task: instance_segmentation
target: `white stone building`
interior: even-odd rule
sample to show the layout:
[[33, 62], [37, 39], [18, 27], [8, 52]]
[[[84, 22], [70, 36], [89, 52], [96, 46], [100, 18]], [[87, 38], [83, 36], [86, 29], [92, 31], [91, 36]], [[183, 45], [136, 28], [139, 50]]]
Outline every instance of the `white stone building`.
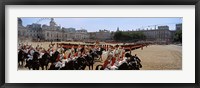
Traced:
[[18, 18], [18, 40], [23, 41], [29, 40], [30, 41], [61, 41], [78, 40], [85, 40], [89, 38], [89, 36], [87, 30], [83, 29], [79, 30], [75, 30], [75, 28], [66, 28], [58, 26], [57, 25], [53, 18], [51, 18], [51, 20], [49, 24], [49, 26], [45, 24], [43, 25], [34, 23], [30, 25], [27, 25], [25, 28], [22, 24], [22, 22], [21, 18]]
[[105, 30], [100, 30], [97, 32], [92, 32], [89, 34], [90, 38], [91, 39], [95, 39], [105, 41], [106, 40], [110, 40], [111, 38], [111, 32], [108, 30], [103, 29]]
[[146, 40], [150, 41], [165, 42], [166, 43], [167, 42], [171, 42], [172, 40], [172, 35], [170, 29], [169, 31], [169, 26], [158, 26], [158, 29], [145, 30], [131, 31], [134, 32], [140, 32], [144, 33], [145, 37], [146, 35]]

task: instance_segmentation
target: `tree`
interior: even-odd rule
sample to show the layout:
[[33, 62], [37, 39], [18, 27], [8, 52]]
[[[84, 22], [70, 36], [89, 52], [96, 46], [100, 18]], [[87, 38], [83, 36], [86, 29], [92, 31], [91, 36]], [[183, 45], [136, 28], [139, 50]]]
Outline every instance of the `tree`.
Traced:
[[121, 40], [122, 34], [122, 32], [120, 31], [118, 31], [114, 33], [114, 40], [117, 40], [115, 41]]
[[174, 42], [178, 42], [182, 43], [182, 30], [179, 30], [175, 32], [174, 39], [173, 37]]
[[126, 32], [118, 31], [114, 33], [114, 40], [116, 41], [129, 42], [136, 42], [140, 40], [145, 40], [146, 39], [146, 35], [145, 37], [144, 33], [140, 32]]

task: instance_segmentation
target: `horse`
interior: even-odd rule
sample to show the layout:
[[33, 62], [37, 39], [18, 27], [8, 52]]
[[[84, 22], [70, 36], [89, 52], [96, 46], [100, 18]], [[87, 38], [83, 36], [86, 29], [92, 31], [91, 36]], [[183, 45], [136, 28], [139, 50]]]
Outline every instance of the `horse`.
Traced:
[[50, 58], [50, 61], [53, 65], [54, 61], [55, 63], [57, 58], [58, 57], [59, 53], [58, 51], [55, 51]]
[[86, 62], [85, 58], [81, 57], [77, 57], [79, 58], [76, 58], [72, 60], [67, 61], [63, 64], [65, 64], [64, 67], [60, 68], [60, 70], [84, 70], [86, 66]]
[[[20, 49], [18, 53], [18, 65], [21, 66], [25, 65], [24, 64], [24, 61], [28, 58], [28, 54], [24, 52], [24, 51]], [[20, 61], [22, 64], [20, 65]]]
[[93, 51], [95, 52], [91, 51], [90, 50], [90, 55], [94, 58], [98, 58], [99, 57], [97, 53], [98, 52]]
[[142, 69], [142, 66], [140, 62], [142, 61], [135, 55], [136, 56], [131, 56], [130, 60], [128, 61], [130, 66], [132, 70], [140, 70], [141, 67]]
[[57, 51], [55, 51], [52, 55], [51, 57], [50, 55], [50, 60], [49, 61], [51, 64], [49, 69], [47, 70], [57, 70], [61, 68], [55, 67], [55, 64], [59, 61], [56, 61], [58, 56], [59, 55], [61, 54]]
[[118, 70], [130, 70], [131, 68], [129, 64], [127, 63], [122, 63], [122, 64], [118, 66]]
[[95, 58], [91, 56], [93, 55], [85, 55], [87, 56], [82, 56], [74, 59], [72, 60], [67, 61], [69, 62], [65, 62], [65, 66], [60, 69], [63, 70], [83, 70], [87, 67], [85, 66], [89, 66], [89, 71], [90, 69], [90, 67], [91, 65], [93, 70], [94, 59]]
[[75, 60], [74, 61], [74, 69], [77, 70], [84, 70], [86, 67], [87, 63], [87, 59], [84, 58], [86, 57], [79, 57]]
[[104, 70], [103, 67], [103, 65], [97, 65], [95, 69], [96, 70]]
[[[116, 70], [130, 70], [130, 66], [126, 63], [122, 63], [121, 65], [117, 66]], [[103, 65], [97, 65], [95, 70], [104, 70]], [[110, 69], [112, 68], [107, 68]]]
[[44, 69], [44, 65], [46, 67], [46, 71], [48, 66], [48, 65], [50, 61], [50, 57], [49, 53], [44, 53], [44, 56], [43, 54], [42, 58], [39, 59], [40, 65], [42, 69], [43, 71]]
[[54, 65], [58, 62], [55, 62], [51, 64], [49, 69], [47, 70], [59, 70], [60, 68], [61, 67], [57, 67]]
[[[62, 70], [75, 70], [74, 63], [76, 62], [73, 60], [69, 60], [71, 61], [65, 62], [65, 66], [60, 69]], [[77, 66], [76, 67], [77, 69]]]
[[136, 53], [135, 56], [133, 56], [129, 53], [127, 53], [126, 52], [125, 57], [129, 58], [131, 58], [126, 61], [128, 62], [130, 67], [131, 67], [132, 70], [140, 70], [141, 67], [142, 69], [141, 60], [137, 57]]
[[92, 70], [93, 70], [94, 60], [95, 55], [96, 54], [92, 53], [91, 54], [84, 56], [85, 61], [86, 59], [86, 64], [89, 68], [90, 71], [90, 65]]
[[38, 58], [40, 54], [38, 52], [34, 52], [33, 56], [32, 65], [31, 63], [33, 70], [39, 70], [40, 65], [39, 60]]
[[[143, 67], [142, 66], [140, 62], [142, 61], [136, 56], [137, 55], [133, 56], [129, 53], [126, 53], [125, 56], [126, 57], [128, 58], [129, 57], [131, 58], [129, 59], [125, 62], [122, 62], [122, 64], [118, 66], [117, 65], [117, 70], [141, 70], [139, 69]], [[104, 70], [103, 67], [103, 65], [97, 65], [95, 70]], [[108, 69], [110, 69], [109, 67]]]
[[99, 52], [97, 49], [96, 54], [97, 54], [99, 59], [101, 60], [99, 61], [102, 61], [102, 57], [101, 57], [103, 53], [103, 52], [105, 49], [104, 48], [100, 48]]

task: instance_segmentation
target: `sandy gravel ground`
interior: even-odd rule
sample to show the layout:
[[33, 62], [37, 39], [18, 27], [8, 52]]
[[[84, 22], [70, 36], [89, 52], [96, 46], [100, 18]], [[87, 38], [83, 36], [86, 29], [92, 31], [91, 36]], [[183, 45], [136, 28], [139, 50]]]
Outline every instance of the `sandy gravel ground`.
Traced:
[[[147, 47], [144, 47], [143, 50], [141, 49], [134, 50], [132, 51], [132, 55], [137, 54], [137, 56], [142, 60], [141, 64], [144, 66], [140, 69], [143, 70], [181, 70], [182, 68], [182, 46], [174, 45], [151, 45]], [[42, 47], [48, 48], [49, 42], [42, 42], [44, 43], [30, 43], [34, 46], [36, 46], [38, 44], [40, 45], [41, 44], [44, 46]], [[99, 61], [95, 62], [93, 69], [95, 69], [97, 65], [102, 64], [106, 57], [107, 57], [105, 53], [103, 56], [103, 61], [101, 62]], [[19, 70], [29, 70], [26, 68], [19, 68]], [[86, 67], [86, 71], [87, 70], [90, 68]]]
[[142, 61], [143, 68], [140, 70], [181, 70], [182, 68], [182, 46], [174, 45], [153, 45], [143, 48], [143, 50], [139, 49], [133, 51], [132, 54], [137, 54], [138, 56]]

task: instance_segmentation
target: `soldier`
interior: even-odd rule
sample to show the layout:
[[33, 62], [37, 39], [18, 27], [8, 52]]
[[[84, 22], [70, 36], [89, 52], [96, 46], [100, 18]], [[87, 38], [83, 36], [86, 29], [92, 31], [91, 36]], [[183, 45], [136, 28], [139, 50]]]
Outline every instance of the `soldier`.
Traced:
[[74, 58], [74, 54], [75, 52], [74, 47], [73, 45], [68, 56], [69, 60], [70, 59]]
[[31, 47], [28, 54], [28, 58], [27, 61], [28, 61], [33, 59], [33, 55], [35, 51], [33, 47]]
[[56, 59], [56, 62], [54, 64], [56, 69], [58, 69], [58, 70], [63, 67], [63, 64], [60, 60]]
[[99, 59], [102, 61], [102, 56], [103, 50], [102, 46], [99, 45], [97, 49], [98, 53], [97, 51]]
[[104, 62], [103, 67], [103, 69], [107, 69], [110, 68], [111, 64], [111, 61], [113, 57], [113, 54], [111, 53], [109, 53], [108, 56]]
[[54, 52], [53, 51], [52, 47], [49, 51], [50, 56], [52, 56]]
[[85, 45], [84, 48], [82, 55], [82, 56], [86, 56], [89, 52], [87, 45]]
[[114, 58], [116, 54], [119, 54], [118, 47], [118, 45], [116, 45], [114, 50], [112, 51], [114, 52], [113, 54]]
[[67, 49], [63, 54], [63, 58], [66, 59], [67, 59]]
[[122, 58], [126, 57], [125, 56], [125, 50], [123, 46], [122, 51]]
[[64, 51], [64, 50], [63, 46], [59, 45], [57, 49], [57, 50], [61, 55]]
[[[112, 52], [112, 48], [110, 44], [108, 47], [108, 54]], [[107, 56], [108, 56], [108, 55], [107, 54]]]
[[77, 56], [80, 57], [81, 55], [81, 45], [79, 44], [77, 48]]

